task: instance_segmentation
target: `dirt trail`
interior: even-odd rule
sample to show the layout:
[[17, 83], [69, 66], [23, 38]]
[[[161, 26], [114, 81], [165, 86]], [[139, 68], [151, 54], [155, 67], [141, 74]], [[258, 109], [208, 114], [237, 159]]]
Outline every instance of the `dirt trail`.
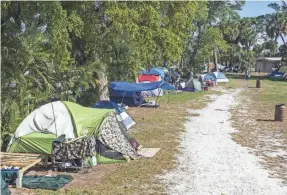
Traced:
[[168, 194], [209, 195], [207, 194], [222, 195], [287, 195], [287, 186], [282, 186], [278, 179], [268, 178], [268, 172], [259, 165], [259, 158], [249, 153], [249, 149], [241, 146], [233, 141], [230, 134], [236, 131], [232, 126], [230, 119], [231, 115], [229, 108], [235, 103], [234, 99], [238, 94], [239, 91], [227, 91], [222, 95], [212, 97], [216, 99], [205, 108], [196, 112], [191, 112], [201, 114], [197, 117], [192, 117], [190, 121], [186, 124], [186, 132], [182, 134], [181, 153], [178, 158], [178, 165], [176, 169], [164, 175], [163, 178], [167, 188]]

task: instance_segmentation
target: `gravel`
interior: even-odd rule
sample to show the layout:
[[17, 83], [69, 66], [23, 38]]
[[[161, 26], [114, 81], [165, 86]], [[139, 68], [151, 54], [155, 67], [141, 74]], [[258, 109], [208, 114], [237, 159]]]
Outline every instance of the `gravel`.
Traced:
[[230, 119], [231, 115], [229, 108], [235, 104], [234, 98], [239, 91], [235, 92], [225, 92], [225, 94], [218, 96], [205, 108], [196, 112], [193, 111], [192, 114], [198, 113], [200, 115], [196, 117], [191, 117], [189, 122], [186, 125], [186, 132], [182, 134], [182, 139], [180, 147], [181, 151], [177, 160], [178, 164], [175, 170], [167, 173], [161, 177], [166, 185], [168, 194], [208, 195], [208, 194], [221, 195], [287, 195], [287, 186], [283, 186], [278, 179], [268, 177], [268, 171], [259, 165], [260, 158], [251, 154], [249, 149], [241, 146], [232, 140], [231, 133], [237, 132], [232, 126]]

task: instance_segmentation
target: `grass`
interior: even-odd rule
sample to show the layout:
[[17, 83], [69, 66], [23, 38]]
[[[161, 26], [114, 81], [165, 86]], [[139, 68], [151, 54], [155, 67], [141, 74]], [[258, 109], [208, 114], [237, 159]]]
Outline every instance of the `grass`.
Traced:
[[159, 99], [160, 107], [156, 108], [129, 108], [128, 111], [130, 115], [134, 118], [137, 123], [132, 129], [130, 134], [138, 140], [143, 146], [161, 148], [155, 157], [132, 161], [128, 163], [107, 165], [113, 171], [107, 171], [97, 184], [98, 185], [82, 188], [73, 185], [71, 188], [65, 188], [55, 192], [43, 190], [38, 190], [32, 191], [38, 194], [69, 194], [73, 195], [92, 194], [98, 194], [102, 195], [111, 194], [122, 194], [127, 195], [134, 194], [164, 194], [165, 192], [164, 186], [156, 176], [162, 174], [167, 170], [171, 169], [174, 167], [177, 154], [179, 153], [178, 148], [180, 133], [184, 131], [184, 122], [187, 120], [185, 116], [188, 116], [187, 109], [199, 109], [204, 107], [209, 100], [205, 95], [220, 93], [213, 91], [206, 91], [197, 93], [187, 92], [177, 95], [173, 94], [164, 96]]
[[[279, 154], [287, 150], [287, 120], [284, 122], [275, 122], [274, 119], [275, 105], [279, 103], [287, 105], [287, 81], [271, 81], [265, 76], [259, 76], [253, 75], [249, 81], [242, 79], [244, 75], [238, 75], [232, 74], [227, 76], [230, 78], [231, 83], [225, 86], [228, 88], [240, 88], [241, 92], [237, 99], [238, 103], [232, 110], [232, 115], [233, 125], [239, 132], [233, 135], [233, 139], [238, 143], [246, 147], [252, 148], [254, 153], [262, 158], [262, 165], [268, 169], [270, 173], [270, 177], [280, 178], [287, 183], [287, 170], [284, 168], [287, 163], [287, 158]], [[261, 79], [261, 88], [256, 88], [256, 79]]]
[[284, 66], [280, 67], [279, 71], [282, 72], [287, 72], [287, 66]]

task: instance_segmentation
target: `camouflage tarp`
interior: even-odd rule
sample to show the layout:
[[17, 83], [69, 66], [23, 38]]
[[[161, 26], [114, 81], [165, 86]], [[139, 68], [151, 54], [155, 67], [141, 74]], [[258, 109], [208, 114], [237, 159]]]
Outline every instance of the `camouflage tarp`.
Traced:
[[55, 163], [55, 161], [63, 161], [79, 159], [84, 159], [85, 157], [89, 157], [93, 156], [96, 151], [96, 139], [93, 135], [89, 137], [85, 137], [72, 142], [65, 143], [65, 142], [60, 143], [58, 142], [53, 142], [52, 149], [52, 162]]
[[122, 131], [120, 125], [119, 125], [114, 113], [110, 113], [105, 119], [99, 131], [98, 139], [107, 146], [112, 149], [123, 154], [128, 156], [133, 159], [137, 159], [140, 157], [132, 146], [129, 141], [125, 136]]

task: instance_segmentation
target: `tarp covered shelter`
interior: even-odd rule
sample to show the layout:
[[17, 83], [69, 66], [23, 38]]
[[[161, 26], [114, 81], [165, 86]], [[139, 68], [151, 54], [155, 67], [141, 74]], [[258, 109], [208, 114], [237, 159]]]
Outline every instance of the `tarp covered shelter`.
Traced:
[[167, 68], [163, 67], [153, 67], [149, 69], [149, 71], [144, 70], [139, 73], [142, 75], [158, 75], [160, 76], [162, 81], [170, 82], [170, 79], [168, 73], [169, 72]]
[[120, 82], [112, 82], [110, 85], [110, 87], [112, 90], [130, 92], [136, 92], [153, 90], [159, 88], [163, 89], [164, 90], [176, 90], [176, 88], [175, 87], [168, 84], [163, 81], [157, 81], [159, 82], [147, 83], [138, 83]]
[[111, 94], [110, 97], [111, 101], [118, 103], [123, 103], [130, 106], [138, 106], [144, 103], [144, 100], [140, 92], [145, 91], [149, 91], [157, 89], [170, 90], [176, 90], [176, 87], [172, 86], [167, 83], [163, 81], [157, 81], [159, 82], [147, 83], [139, 83], [119, 82], [112, 82], [109, 86], [111, 90]]
[[144, 103], [145, 102], [143, 97], [141, 93], [142, 92], [135, 92], [116, 90], [112, 90], [110, 96], [110, 100], [116, 103], [122, 103], [129, 106], [138, 106]]
[[132, 126], [136, 124], [134, 120], [130, 117], [124, 109], [125, 108], [123, 108], [117, 104], [111, 101], [105, 100], [101, 101], [100, 101], [92, 105], [93, 108], [108, 109], [115, 109], [117, 114], [117, 117], [118, 121], [122, 122], [125, 127], [127, 130], [132, 127]]
[[[141, 95], [144, 97], [154, 97], [154, 96], [156, 97], [163, 96], [163, 90], [161, 88], [157, 88], [157, 89], [146, 91], [141, 91]], [[147, 81], [146, 81], [141, 82], [144, 83], [151, 83]]]
[[128, 135], [125, 133], [126, 131], [117, 120], [115, 111], [110, 109], [100, 109], [84, 107], [75, 103], [69, 102], [56, 101], [44, 105], [38, 108], [28, 115], [20, 124], [16, 130], [15, 133], [10, 142], [7, 149], [8, 152], [28, 153], [51, 154], [53, 141], [60, 136], [65, 135], [66, 139], [70, 139], [82, 137], [93, 137], [109, 148], [132, 158], [137, 158], [138, 156], [128, 139]]
[[150, 82], [154, 82], [161, 81], [161, 77], [157, 75], [152, 75], [147, 74], [143, 75], [139, 75], [138, 78], [138, 82], [141, 83], [146, 81]]

